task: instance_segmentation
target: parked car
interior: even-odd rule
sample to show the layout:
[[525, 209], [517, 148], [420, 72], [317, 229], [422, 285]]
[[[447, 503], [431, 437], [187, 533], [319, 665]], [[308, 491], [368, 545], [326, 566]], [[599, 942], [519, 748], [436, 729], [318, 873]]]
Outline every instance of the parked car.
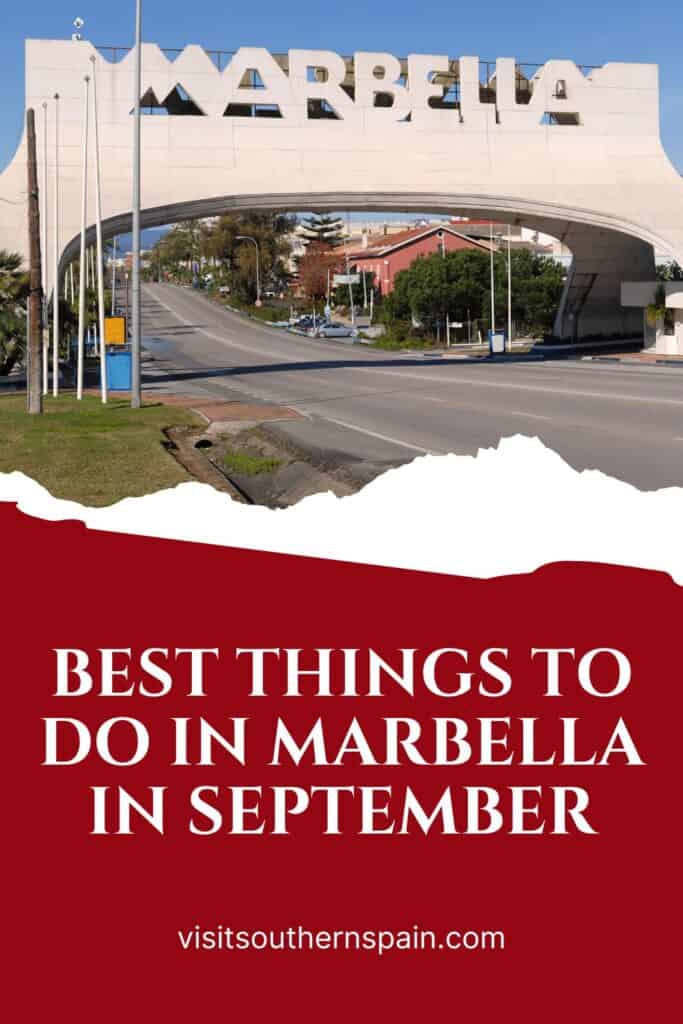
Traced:
[[352, 337], [357, 335], [357, 332], [348, 325], [337, 322], [325, 322], [315, 332], [318, 337], [328, 338], [343, 337]]
[[319, 317], [314, 318], [310, 315], [306, 315], [297, 319], [292, 325], [296, 329], [302, 331], [310, 331], [324, 323], [325, 321]]

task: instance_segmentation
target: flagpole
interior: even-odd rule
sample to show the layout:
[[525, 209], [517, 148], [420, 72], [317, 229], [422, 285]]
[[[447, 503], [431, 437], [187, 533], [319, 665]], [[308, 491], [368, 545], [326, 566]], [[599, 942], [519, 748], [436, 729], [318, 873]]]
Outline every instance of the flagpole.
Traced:
[[83, 137], [82, 210], [80, 252], [79, 309], [77, 361], [77, 399], [82, 400], [83, 384], [86, 299], [86, 279], [88, 255], [86, 245], [87, 211], [88, 178], [87, 173], [88, 151], [89, 93], [89, 76], [85, 76]]
[[42, 263], [44, 271], [43, 312], [42, 337], [42, 395], [48, 395], [48, 352], [49, 322], [47, 314], [49, 294], [48, 287], [47, 259], [48, 241], [48, 103], [43, 101], [43, 225]]
[[142, 65], [142, 0], [136, 0], [135, 62], [134, 85], [135, 91], [134, 120], [133, 188], [132, 211], [132, 350], [131, 373], [131, 408], [140, 408], [142, 403], [140, 361], [141, 363], [141, 295], [140, 272], [141, 246], [141, 115]]
[[97, 267], [98, 311], [100, 368], [101, 378], [101, 402], [106, 403], [108, 398], [106, 356], [106, 351], [104, 342], [105, 326], [103, 246], [102, 227], [101, 174], [97, 92], [96, 58], [93, 54], [91, 58], [92, 65], [94, 133], [96, 194]]
[[59, 301], [59, 272], [60, 250], [60, 177], [59, 154], [59, 94], [55, 94], [55, 158], [54, 181], [54, 235], [53, 258], [54, 294], [53, 307], [53, 342], [52, 346], [53, 380], [53, 396], [57, 396], [59, 389], [59, 352], [60, 330]]

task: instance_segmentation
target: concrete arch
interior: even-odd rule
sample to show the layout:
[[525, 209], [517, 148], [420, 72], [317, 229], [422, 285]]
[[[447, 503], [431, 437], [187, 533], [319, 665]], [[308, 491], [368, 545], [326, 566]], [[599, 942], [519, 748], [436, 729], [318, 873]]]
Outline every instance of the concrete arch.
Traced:
[[[261, 48], [240, 48], [221, 69], [200, 46], [188, 46], [173, 61], [154, 43], [143, 46], [143, 90], [166, 96], [179, 80], [204, 113], [200, 116], [146, 117], [143, 129], [143, 223], [150, 226], [242, 209], [392, 210], [441, 212], [509, 220], [561, 238], [575, 254], [554, 332], [564, 339], [597, 334], [630, 335], [642, 330], [642, 311], [620, 307], [620, 282], [651, 280], [654, 270], [653, 247], [683, 261], [683, 183], [660, 145], [658, 71], [653, 65], [609, 63], [600, 68], [582, 69], [569, 61], [551, 60], [537, 67], [520, 94], [516, 61], [505, 57], [488, 66], [484, 83], [479, 58], [423, 55], [356, 54], [349, 59], [324, 51], [293, 50], [276, 58]], [[60, 93], [59, 163], [62, 213], [58, 246], [62, 267], [73, 255], [80, 226], [81, 160], [84, 75], [96, 73], [100, 105], [105, 233], [125, 232], [130, 222], [133, 80], [131, 55], [112, 63], [85, 41], [28, 41], [26, 68], [27, 106], [48, 105], [48, 193], [56, 165], [54, 93]], [[25, 210], [9, 206], [0, 225], [0, 247], [24, 248]], [[0, 195], [10, 199], [26, 192], [24, 144], [0, 178]], [[279, 106], [281, 119], [226, 115], [228, 109], [262, 102]], [[339, 120], [312, 120], [310, 102], [327, 102], [339, 113]], [[380, 89], [395, 96], [392, 106], [375, 104], [377, 66], [384, 68]], [[256, 69], [263, 88], [244, 88], [244, 68]], [[48, 253], [54, 253], [54, 217], [48, 227]], [[47, 287], [53, 289], [53, 259], [48, 260]]]
[[[419, 213], [439, 213], [497, 219], [557, 237], [572, 251], [573, 259], [554, 329], [557, 337], [568, 339], [599, 333], [618, 333], [625, 337], [640, 334], [643, 325], [642, 314], [637, 310], [620, 307], [620, 284], [626, 275], [631, 280], [650, 280], [654, 273], [653, 244], [663, 244], [643, 227], [624, 223], [594, 211], [569, 209], [549, 204], [519, 203], [507, 197], [485, 196], [454, 196], [432, 193], [421, 195], [410, 193], [372, 193], [360, 195], [348, 192], [329, 193], [221, 196], [144, 209], [141, 222], [145, 228], [241, 211], [295, 212], [300, 210], [365, 212], [404, 211]], [[102, 224], [105, 238], [129, 232], [132, 217], [128, 212], [108, 219]], [[75, 236], [66, 245], [62, 258], [62, 269], [78, 255], [81, 236]], [[87, 241], [94, 244], [95, 232], [91, 226]]]

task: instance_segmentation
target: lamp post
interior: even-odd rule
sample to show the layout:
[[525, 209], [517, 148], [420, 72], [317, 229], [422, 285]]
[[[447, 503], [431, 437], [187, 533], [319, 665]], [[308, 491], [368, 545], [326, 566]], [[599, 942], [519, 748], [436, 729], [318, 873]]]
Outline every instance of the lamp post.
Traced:
[[141, 294], [140, 271], [141, 237], [141, 121], [142, 59], [141, 43], [142, 29], [142, 0], [136, 0], [135, 61], [134, 84], [135, 93], [134, 116], [133, 192], [132, 209], [132, 361], [131, 370], [131, 408], [140, 408], [142, 403], [140, 363], [141, 359]]
[[254, 243], [256, 254], [256, 291], [257, 295], [255, 305], [260, 308], [261, 304], [260, 270], [259, 259], [259, 248], [257, 240], [251, 236], [237, 235], [235, 241], [244, 240]]

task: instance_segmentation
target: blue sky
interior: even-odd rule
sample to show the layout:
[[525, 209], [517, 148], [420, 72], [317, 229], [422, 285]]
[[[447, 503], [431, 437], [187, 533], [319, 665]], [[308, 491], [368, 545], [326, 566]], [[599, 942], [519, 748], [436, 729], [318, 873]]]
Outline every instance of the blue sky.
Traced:
[[[661, 70], [662, 137], [670, 157], [683, 174], [683, 3], [679, 0], [660, 0], [654, 7], [637, 0], [574, 0], [549, 3], [545, 0], [459, 4], [444, 0], [395, 0], [394, 4], [347, 0], [336, 5], [315, 0], [293, 0], [289, 3], [262, 0], [257, 4], [228, 4], [223, 0], [144, 0], [144, 39], [172, 48], [195, 42], [216, 49], [232, 50], [241, 45], [261, 45], [274, 50], [320, 47], [347, 54], [357, 49], [388, 51], [401, 56], [409, 52], [475, 54], [485, 59], [511, 55], [522, 61], [540, 63], [551, 57], [566, 57], [585, 64], [600, 64], [609, 60], [657, 62]], [[23, 39], [68, 37], [76, 14], [86, 19], [85, 36], [97, 45], [129, 45], [133, 36], [134, 0], [35, 0], [29, 5], [14, 3], [3, 6], [0, 42], [0, 79], [3, 100], [0, 110], [0, 169], [9, 161], [20, 138], [23, 114]]]

